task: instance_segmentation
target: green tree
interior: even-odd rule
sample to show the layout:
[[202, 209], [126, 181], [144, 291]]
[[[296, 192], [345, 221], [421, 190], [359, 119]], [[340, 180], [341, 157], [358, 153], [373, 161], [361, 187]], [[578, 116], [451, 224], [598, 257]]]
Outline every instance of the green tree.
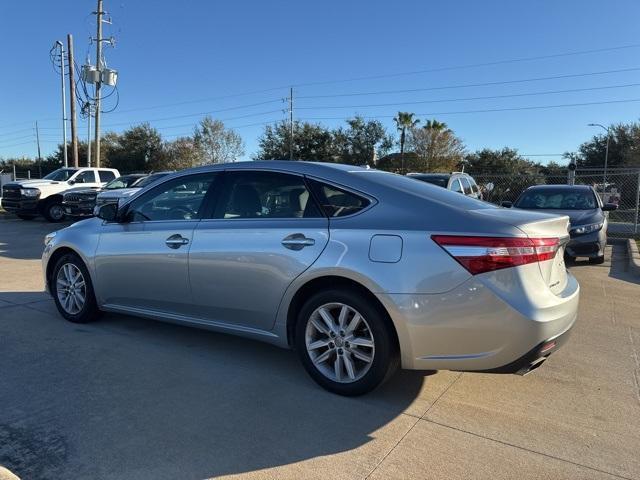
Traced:
[[234, 130], [226, 128], [221, 120], [215, 120], [208, 116], [201, 120], [199, 124], [195, 129], [193, 137], [194, 143], [199, 155], [194, 160], [199, 164], [209, 164], [224, 163], [236, 161], [244, 154], [244, 145], [241, 137]]
[[200, 153], [192, 137], [181, 137], [170, 142], [166, 142], [163, 146], [161, 154], [156, 156], [149, 166], [151, 171], [181, 170], [192, 167], [199, 163]]
[[376, 120], [368, 121], [359, 116], [347, 120], [348, 128], [338, 128], [333, 134], [340, 162], [355, 165], [369, 165], [373, 166], [376, 158], [380, 158], [387, 154], [392, 147], [394, 142], [393, 137], [389, 135], [382, 123]]
[[419, 123], [419, 119], [414, 119], [414, 114], [407, 112], [398, 112], [397, 116], [394, 118], [398, 131], [400, 131], [400, 151], [401, 173], [405, 174], [404, 155], [404, 151], [406, 138], [406, 134], [407, 130], [411, 130]]
[[121, 173], [142, 172], [148, 171], [152, 165], [158, 161], [158, 157], [162, 155], [163, 151], [163, 143], [159, 132], [147, 123], [133, 127], [118, 135], [113, 133], [105, 135], [104, 139], [106, 154], [106, 161], [103, 165], [118, 169]]
[[[304, 122], [294, 121], [293, 129], [294, 133], [294, 152], [293, 156], [295, 160], [335, 162], [339, 157], [335, 145], [333, 132], [321, 125]], [[275, 124], [265, 126], [265, 130], [258, 140], [259, 149], [253, 158], [257, 160], [277, 160], [288, 159], [290, 155], [290, 128], [289, 123], [283, 121]]]
[[[610, 135], [608, 161], [608, 167], [640, 166], [640, 123], [636, 122], [625, 124], [621, 123], [610, 126]], [[602, 134], [595, 135], [592, 139], [580, 145], [575, 156], [578, 167], [588, 167], [603, 168], [605, 158], [607, 139], [607, 134], [603, 132]], [[565, 158], [569, 158], [570, 154], [565, 154]]]
[[486, 148], [466, 155], [465, 161], [470, 171], [476, 174], [512, 174], [517, 175], [537, 173], [539, 165], [521, 156], [516, 149], [506, 147], [498, 150]]
[[422, 128], [412, 128], [409, 133], [408, 144], [419, 160], [419, 171], [452, 171], [457, 169], [464, 159], [465, 151], [464, 143], [462, 141], [445, 123], [434, 120], [428, 120]]

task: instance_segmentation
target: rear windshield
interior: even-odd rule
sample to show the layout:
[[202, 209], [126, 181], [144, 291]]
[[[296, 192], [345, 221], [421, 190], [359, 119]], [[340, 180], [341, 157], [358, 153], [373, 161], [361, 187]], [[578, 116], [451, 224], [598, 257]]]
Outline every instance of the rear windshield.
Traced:
[[597, 208], [597, 202], [595, 196], [591, 190], [584, 190], [555, 188], [553, 189], [534, 189], [524, 192], [519, 198], [514, 205], [516, 208], [531, 209], [547, 209], [570, 210], [584, 210]]
[[378, 184], [382, 188], [391, 188], [420, 197], [444, 203], [454, 207], [468, 210], [483, 209], [492, 209], [498, 207], [471, 197], [459, 194], [447, 189], [439, 188], [425, 182], [415, 181], [410, 177], [372, 169], [370, 170], [359, 170], [352, 172], [356, 175], [360, 176], [370, 182]]
[[141, 179], [133, 185], [137, 188], [142, 188], [146, 186], [167, 175], [166, 173], [158, 173], [156, 174], [152, 174], [148, 176]]
[[448, 177], [438, 176], [414, 176], [410, 175], [409, 178], [412, 178], [418, 180], [436, 185], [440, 187], [447, 188], [448, 181]]
[[121, 176], [115, 179], [108, 183], [104, 188], [108, 190], [115, 189], [129, 188], [137, 181], [142, 177], [134, 175]]

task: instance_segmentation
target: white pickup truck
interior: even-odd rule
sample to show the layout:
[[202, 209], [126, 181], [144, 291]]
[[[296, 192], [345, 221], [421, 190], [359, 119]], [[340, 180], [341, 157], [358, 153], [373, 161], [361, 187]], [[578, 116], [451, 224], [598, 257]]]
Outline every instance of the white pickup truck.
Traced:
[[59, 168], [42, 179], [32, 180], [21, 180], [8, 183], [3, 186], [2, 193], [2, 207], [8, 212], [15, 213], [20, 219], [29, 220], [41, 214], [50, 222], [59, 222], [65, 218], [65, 212], [62, 205], [63, 193], [71, 188], [99, 188], [120, 175], [117, 169], [99, 168], [88, 168]]

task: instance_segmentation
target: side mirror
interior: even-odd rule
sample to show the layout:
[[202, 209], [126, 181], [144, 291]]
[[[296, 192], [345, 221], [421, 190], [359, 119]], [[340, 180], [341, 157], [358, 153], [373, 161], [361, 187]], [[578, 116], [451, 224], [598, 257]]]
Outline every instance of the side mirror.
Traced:
[[69, 180], [68, 183], [69, 185], [73, 185], [77, 182], [74, 180]]
[[493, 190], [495, 186], [493, 182], [488, 182], [484, 187], [485, 191], [489, 192], [493, 191]]
[[513, 206], [513, 202], [509, 201], [502, 201], [501, 204], [502, 207], [507, 208], [511, 208]]
[[107, 203], [97, 208], [95, 213], [97, 217], [104, 220], [108, 222], [112, 222], [116, 221], [117, 217], [118, 209], [118, 205], [114, 203]]
[[612, 211], [618, 209], [618, 205], [616, 204], [611, 203], [607, 203], [603, 205], [602, 210], [605, 211]]

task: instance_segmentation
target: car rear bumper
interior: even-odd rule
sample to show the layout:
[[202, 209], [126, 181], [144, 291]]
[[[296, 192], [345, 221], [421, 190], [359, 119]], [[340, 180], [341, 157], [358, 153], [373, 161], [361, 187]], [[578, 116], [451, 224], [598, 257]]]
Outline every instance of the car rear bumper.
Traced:
[[546, 357], [558, 349], [559, 344], [540, 355], [540, 349], [548, 342], [560, 337], [564, 339], [576, 320], [579, 300], [579, 286], [574, 277], [568, 274], [567, 283], [563, 291], [556, 295], [546, 292], [538, 297], [526, 298], [518, 305], [514, 305], [494, 292], [490, 285], [475, 277], [448, 292], [435, 295], [397, 294], [377, 294], [389, 313], [396, 328], [400, 345], [402, 367], [408, 369], [431, 370], [484, 371], [506, 371], [516, 373], [539, 357]]

